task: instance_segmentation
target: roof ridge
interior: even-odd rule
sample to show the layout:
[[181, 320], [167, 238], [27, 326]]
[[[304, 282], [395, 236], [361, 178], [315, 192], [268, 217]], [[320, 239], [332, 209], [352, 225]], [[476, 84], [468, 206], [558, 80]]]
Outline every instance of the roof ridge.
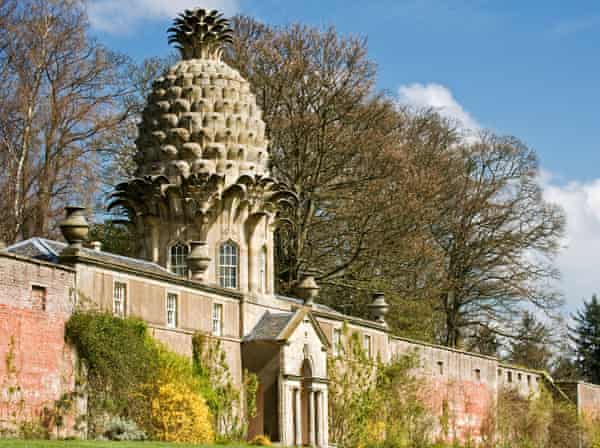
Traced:
[[39, 237], [34, 237], [36, 238], [32, 238], [37, 241], [35, 242], [38, 244], [52, 255], [54, 256], [58, 256], [59, 255], [55, 250], [51, 248], [52, 247], [46, 243], [50, 242], [57, 243], [61, 243], [61, 242], [48, 239]]

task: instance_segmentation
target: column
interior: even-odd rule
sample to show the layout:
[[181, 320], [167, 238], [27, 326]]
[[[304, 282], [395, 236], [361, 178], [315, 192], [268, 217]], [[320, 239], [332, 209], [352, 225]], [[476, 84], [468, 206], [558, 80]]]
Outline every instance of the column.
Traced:
[[294, 420], [295, 412], [295, 389], [292, 385], [283, 383], [279, 412], [280, 414], [280, 423], [281, 441], [283, 445], [294, 445], [296, 435], [295, 432]]
[[329, 430], [328, 425], [328, 407], [327, 388], [321, 391], [320, 407], [321, 405], [321, 412], [320, 416], [321, 426], [320, 436], [321, 440], [321, 447], [327, 447], [329, 442], [328, 433]]
[[297, 446], [301, 446], [303, 444], [302, 437], [302, 421], [301, 414], [302, 416], [301, 395], [301, 390], [295, 387], [294, 392], [295, 401], [294, 399], [295, 411], [295, 429], [296, 427], [295, 443], [293, 443]]
[[309, 439], [309, 443], [312, 447], [316, 445], [315, 440], [315, 392], [311, 387], [308, 391], [309, 395], [309, 400], [308, 407], [309, 405], [308, 416], [308, 423]]
[[318, 448], [322, 446], [321, 439], [322, 428], [321, 421], [321, 417], [322, 413], [320, 407], [321, 399], [321, 395], [320, 391], [315, 391], [315, 416], [314, 420], [315, 444]]

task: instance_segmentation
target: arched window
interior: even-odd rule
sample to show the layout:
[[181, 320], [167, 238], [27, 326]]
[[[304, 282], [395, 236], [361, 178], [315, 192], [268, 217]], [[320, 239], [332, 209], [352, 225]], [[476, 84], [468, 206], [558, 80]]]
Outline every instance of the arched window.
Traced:
[[178, 242], [171, 247], [169, 253], [170, 261], [169, 265], [170, 271], [178, 275], [183, 276], [187, 276], [188, 267], [187, 264], [188, 249], [187, 245], [181, 242]]
[[259, 253], [259, 260], [258, 264], [259, 268], [259, 287], [261, 292], [264, 293], [266, 292], [267, 278], [267, 256], [266, 249], [264, 246]]
[[230, 288], [237, 288], [238, 284], [238, 247], [233, 241], [229, 241], [221, 244], [219, 251], [219, 282], [221, 287]]

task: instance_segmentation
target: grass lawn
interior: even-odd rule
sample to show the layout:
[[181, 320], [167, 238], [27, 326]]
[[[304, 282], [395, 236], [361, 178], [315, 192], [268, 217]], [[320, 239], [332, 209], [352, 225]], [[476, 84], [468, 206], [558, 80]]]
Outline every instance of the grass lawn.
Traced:
[[202, 445], [180, 444], [156, 442], [114, 442], [92, 441], [58, 441], [36, 440], [0, 440], [0, 448], [77, 448], [193, 448], [214, 448], [218, 447], [227, 448], [248, 448], [248, 445]]

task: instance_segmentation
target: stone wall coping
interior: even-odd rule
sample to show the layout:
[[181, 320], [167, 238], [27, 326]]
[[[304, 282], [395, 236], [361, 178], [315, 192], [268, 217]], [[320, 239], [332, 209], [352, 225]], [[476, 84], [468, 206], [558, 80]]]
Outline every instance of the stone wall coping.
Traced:
[[409, 343], [426, 347], [438, 349], [438, 350], [447, 351], [479, 358], [485, 359], [490, 361], [494, 361], [500, 363], [498, 358], [491, 356], [459, 349], [455, 348], [427, 342], [405, 337], [394, 335], [390, 335], [391, 339]]
[[600, 390], [600, 385], [592, 383], [587, 382], [582, 380], [560, 380], [555, 382], [558, 385], [564, 384], [567, 385], [581, 385], [592, 388]]
[[373, 321], [371, 321], [352, 316], [346, 315], [339, 313], [315, 309], [313, 307], [312, 311], [313, 315], [318, 317], [322, 317], [343, 322], [348, 322], [352, 324], [361, 326], [366, 327], [380, 331], [386, 334], [390, 334], [388, 328], [384, 325], [379, 324]]
[[499, 362], [499, 367], [506, 369], [509, 369], [519, 371], [536, 374], [550, 378], [550, 377], [547, 371], [541, 370], [528, 368], [523, 366], [510, 364], [502, 362]]
[[62, 270], [67, 272], [76, 273], [76, 269], [72, 267], [63, 264], [55, 263], [21, 255], [19, 255], [4, 251], [0, 251], [0, 258], [5, 258], [12, 259], [20, 261], [39, 265]]

